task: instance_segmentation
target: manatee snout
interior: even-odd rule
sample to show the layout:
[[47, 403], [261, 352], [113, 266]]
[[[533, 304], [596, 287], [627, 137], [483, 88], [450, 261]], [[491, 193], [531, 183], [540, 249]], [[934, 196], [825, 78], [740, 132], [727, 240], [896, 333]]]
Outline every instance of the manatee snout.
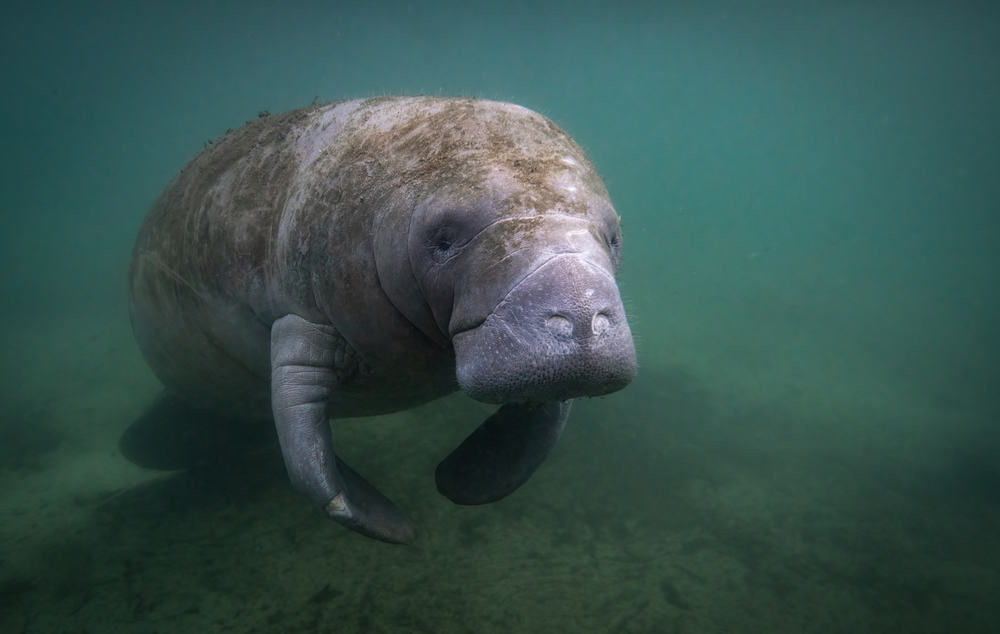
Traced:
[[616, 391], [628, 385], [636, 373], [635, 348], [618, 288], [612, 275], [602, 267], [589, 261], [583, 253], [554, 256], [516, 285], [479, 327], [457, 334], [454, 339], [459, 387], [471, 397], [484, 402], [499, 403], [526, 401], [561, 401], [583, 396], [596, 396]]

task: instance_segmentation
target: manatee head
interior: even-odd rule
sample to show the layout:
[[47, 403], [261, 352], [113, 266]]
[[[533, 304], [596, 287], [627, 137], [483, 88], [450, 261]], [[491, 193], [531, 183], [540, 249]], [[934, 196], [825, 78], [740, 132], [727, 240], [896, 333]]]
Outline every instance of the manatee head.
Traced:
[[458, 386], [474, 399], [494, 403], [564, 400], [613, 392], [630, 383], [636, 371], [635, 349], [616, 281], [622, 246], [621, 223], [602, 182], [581, 148], [550, 120], [530, 110], [510, 104], [475, 100], [428, 101], [424, 112], [387, 130], [396, 136], [388, 142], [395, 183], [386, 190], [384, 200], [390, 200], [376, 230], [376, 259], [384, 292], [410, 322], [440, 344], [454, 346]]

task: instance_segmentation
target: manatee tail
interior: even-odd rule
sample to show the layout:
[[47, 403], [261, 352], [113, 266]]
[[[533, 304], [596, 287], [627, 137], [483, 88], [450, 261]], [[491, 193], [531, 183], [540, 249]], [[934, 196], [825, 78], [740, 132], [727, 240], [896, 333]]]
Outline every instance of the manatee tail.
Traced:
[[275, 441], [272, 426], [228, 418], [194, 407], [164, 391], [149, 408], [126, 429], [119, 440], [119, 449], [128, 460], [141, 467], [160, 470], [188, 470], [217, 464], [229, 457], [243, 455], [256, 448]]

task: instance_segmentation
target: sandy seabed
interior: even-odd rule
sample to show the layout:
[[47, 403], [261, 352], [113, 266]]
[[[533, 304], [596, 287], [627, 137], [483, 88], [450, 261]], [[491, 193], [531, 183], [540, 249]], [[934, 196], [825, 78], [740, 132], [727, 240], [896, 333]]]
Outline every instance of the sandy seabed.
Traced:
[[195, 473], [149, 472], [132, 465], [117, 453], [117, 437], [158, 393], [158, 384], [142, 361], [122, 320], [97, 317], [68, 325], [11, 320], [6, 324], [0, 482], [0, 632], [629, 632], [994, 632], [1000, 630], [995, 598], [1000, 590], [1000, 480], [991, 447], [974, 441], [984, 422], [902, 393], [899, 385], [870, 386], [869, 376], [819, 394], [804, 383], [779, 384], [767, 375], [739, 381], [729, 372], [712, 372], [712, 355], [703, 363], [663, 365], [648, 355], [636, 384], [616, 395], [577, 402], [569, 428], [554, 454], [527, 485], [503, 502], [483, 507], [456, 507], [434, 491], [434, 465], [491, 411], [458, 395], [396, 416], [336, 422], [334, 435], [344, 457], [411, 514], [422, 532], [415, 546], [391, 546], [360, 537], [326, 520], [288, 487], [279, 454], [274, 447]]

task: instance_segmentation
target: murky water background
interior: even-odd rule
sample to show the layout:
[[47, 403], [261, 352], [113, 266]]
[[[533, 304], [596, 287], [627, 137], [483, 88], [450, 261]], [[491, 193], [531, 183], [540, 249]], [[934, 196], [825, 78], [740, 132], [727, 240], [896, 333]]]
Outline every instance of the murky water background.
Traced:
[[[177, 3], [149, 10], [133, 3], [12, 3], [0, 18], [3, 142], [0, 196], [0, 630], [7, 632], [357, 631], [362, 632], [990, 632], [1000, 630], [1000, 441], [996, 351], [1000, 350], [1000, 177], [1000, 14], [990, 3], [642, 3], [353, 4]], [[641, 375], [625, 392], [576, 404], [568, 432], [549, 461], [523, 489], [495, 506], [454, 507], [434, 491], [433, 468], [490, 410], [459, 396], [390, 417], [337, 423], [335, 433], [349, 460], [410, 512], [423, 530], [417, 546], [398, 548], [363, 539], [324, 520], [288, 487], [278, 455], [268, 451], [210, 472], [170, 476], [133, 467], [117, 453], [117, 437], [160, 390], [132, 342], [125, 303], [125, 278], [132, 239], [149, 204], [180, 166], [208, 140], [266, 109], [275, 112], [322, 100], [395, 93], [459, 94], [515, 101], [552, 117], [582, 144], [602, 173], [625, 224], [625, 255], [621, 283], [638, 340]]]

